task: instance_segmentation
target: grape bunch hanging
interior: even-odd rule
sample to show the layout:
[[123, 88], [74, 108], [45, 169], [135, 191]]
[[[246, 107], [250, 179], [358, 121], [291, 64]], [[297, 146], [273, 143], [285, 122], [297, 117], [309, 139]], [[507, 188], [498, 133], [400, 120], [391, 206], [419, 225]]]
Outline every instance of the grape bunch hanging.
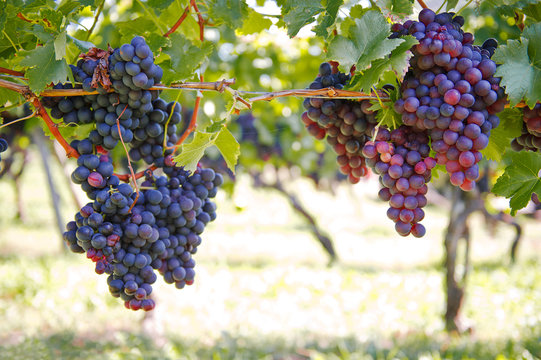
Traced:
[[[107, 282], [111, 295], [123, 300], [126, 307], [133, 310], [152, 310], [156, 304], [151, 297], [152, 285], [157, 279], [156, 271], [163, 276], [166, 283], [173, 284], [177, 289], [193, 284], [195, 276], [193, 257], [202, 241], [201, 236], [207, 224], [216, 219], [216, 205], [212, 201], [223, 181], [222, 176], [211, 169], [198, 168], [193, 174], [174, 164], [171, 154], [179, 138], [177, 125], [182, 126], [181, 105], [175, 102], [168, 103], [159, 97], [159, 91], [150, 89], [161, 80], [163, 72], [154, 62], [153, 54], [143, 38], [137, 35], [131, 42], [113, 50], [90, 49], [71, 69], [77, 84], [55, 84], [56, 89], [80, 88], [88, 92], [97, 90], [98, 94], [70, 97], [55, 97], [43, 98], [44, 105], [50, 109], [51, 115], [67, 124], [92, 124], [93, 128], [87, 139], [75, 140], [70, 145], [78, 151], [77, 167], [70, 176], [73, 182], [80, 185], [91, 201], [76, 214], [74, 221], [69, 222], [63, 237], [71, 251], [84, 254], [94, 263], [96, 273], [108, 275]], [[129, 147], [130, 157], [135, 161], [142, 160], [160, 170], [147, 170], [138, 195], [131, 185], [120, 182], [108, 152], [118, 147], [120, 141]]]
[[541, 148], [541, 103], [537, 103], [533, 109], [525, 108], [523, 110], [523, 121], [522, 134], [511, 142], [511, 146], [514, 151], [519, 151], [523, 150], [538, 152]]
[[[498, 113], [502, 111], [506, 102], [504, 90], [500, 85], [500, 78], [494, 77], [496, 65], [491, 59], [498, 43], [490, 38], [481, 47], [473, 45], [473, 35], [462, 30], [464, 19], [451, 13], [435, 13], [429, 9], [422, 9], [417, 22], [409, 20], [401, 24], [393, 24], [391, 39], [411, 34], [420, 42], [413, 47], [408, 70], [400, 86], [400, 97], [392, 106], [401, 117], [403, 125], [394, 130], [378, 124], [369, 101], [311, 98], [304, 101], [305, 111], [301, 118], [310, 134], [317, 139], [326, 139], [336, 153], [339, 167], [352, 183], [357, 183], [368, 167], [379, 176], [381, 187], [379, 198], [389, 204], [387, 215], [394, 223], [398, 235], [422, 237], [426, 231], [420, 221], [425, 217], [422, 209], [426, 204], [427, 183], [431, 180], [431, 171], [438, 164], [444, 166], [452, 184], [466, 191], [473, 190], [479, 175], [479, 162], [482, 158], [481, 151], [488, 146], [491, 130], [499, 125]], [[310, 89], [317, 89], [333, 86], [341, 90], [347, 83], [350, 76], [340, 72], [329, 63], [324, 63]], [[531, 149], [538, 134], [540, 111], [538, 107], [525, 114], [525, 124], [528, 134], [516, 140], [517, 144]]]

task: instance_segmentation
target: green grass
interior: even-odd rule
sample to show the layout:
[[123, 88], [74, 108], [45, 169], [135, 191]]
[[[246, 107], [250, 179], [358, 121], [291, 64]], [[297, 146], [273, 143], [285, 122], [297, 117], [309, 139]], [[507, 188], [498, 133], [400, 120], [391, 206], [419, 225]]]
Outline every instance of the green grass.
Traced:
[[[14, 203], [10, 184], [0, 182], [0, 264], [0, 359], [500, 359], [541, 359], [541, 245], [538, 239], [541, 224], [523, 219], [524, 235], [517, 264], [510, 267], [507, 254], [513, 230], [501, 226], [493, 234], [487, 231], [479, 217], [472, 218], [472, 265], [463, 312], [465, 324], [472, 328], [470, 335], [450, 338], [443, 330], [444, 288], [442, 267], [442, 232], [446, 225], [445, 209], [435, 206], [427, 209], [427, 236], [422, 239], [405, 239], [395, 235], [384, 215], [386, 207], [375, 200], [376, 184], [370, 180], [352, 188], [339, 187], [336, 197], [313, 191], [309, 184], [301, 182], [294, 185], [301, 198], [333, 237], [341, 262], [331, 267], [326, 266], [327, 258], [306, 230], [306, 226], [282, 198], [273, 193], [254, 191], [245, 183], [231, 200], [219, 195], [219, 217], [203, 235], [204, 241], [197, 255], [197, 277], [194, 285], [180, 291], [159, 281], [155, 286], [157, 309], [149, 314], [127, 311], [120, 302], [109, 295], [104, 277], [94, 274], [90, 261], [79, 255], [63, 252], [48, 200], [48, 194], [39, 164], [32, 164], [25, 175], [24, 196], [28, 218], [26, 223], [13, 221]], [[62, 212], [67, 221], [75, 211], [65, 188], [61, 186]]]

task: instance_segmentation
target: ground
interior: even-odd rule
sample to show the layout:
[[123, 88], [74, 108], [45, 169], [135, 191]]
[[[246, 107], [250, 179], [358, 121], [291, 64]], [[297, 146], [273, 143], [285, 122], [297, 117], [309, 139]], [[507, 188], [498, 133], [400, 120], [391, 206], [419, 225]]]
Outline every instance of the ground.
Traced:
[[[309, 182], [297, 181], [291, 187], [334, 239], [340, 261], [328, 268], [326, 255], [310, 234], [301, 218], [292, 211], [286, 200], [275, 193], [252, 189], [248, 179], [242, 178], [232, 199], [222, 192], [218, 197], [218, 219], [203, 233], [203, 242], [196, 256], [196, 283], [187, 289], [177, 290], [159, 280], [155, 287], [157, 309], [150, 315], [126, 310], [120, 302], [109, 295], [104, 277], [95, 274], [89, 261], [82, 256], [64, 251], [50, 205], [50, 198], [39, 158], [35, 152], [23, 182], [26, 223], [15, 220], [15, 204], [11, 183], [0, 181], [0, 352], [5, 359], [392, 359], [467, 359], [541, 359], [541, 241], [538, 236], [541, 225], [523, 216], [518, 219], [525, 229], [516, 265], [510, 266], [508, 250], [514, 230], [501, 226], [489, 233], [480, 216], [472, 217], [472, 264], [464, 308], [464, 320], [472, 329], [468, 336], [450, 337], [443, 332], [444, 289], [442, 263], [442, 237], [447, 221], [446, 205], [429, 206], [425, 221], [427, 235], [422, 239], [399, 238], [385, 214], [385, 205], [376, 201], [377, 183], [373, 178], [353, 186], [343, 185], [337, 189], [336, 196], [316, 191]], [[52, 164], [62, 200], [62, 215], [66, 221], [72, 218], [75, 209], [57, 165]]]

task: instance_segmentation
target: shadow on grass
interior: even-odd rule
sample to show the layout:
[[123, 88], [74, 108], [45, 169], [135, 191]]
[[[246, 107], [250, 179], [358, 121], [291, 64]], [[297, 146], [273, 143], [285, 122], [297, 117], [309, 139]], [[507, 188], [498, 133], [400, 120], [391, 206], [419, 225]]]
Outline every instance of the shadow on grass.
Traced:
[[361, 342], [352, 338], [341, 338], [292, 344], [285, 339], [253, 339], [232, 337], [226, 334], [211, 344], [205, 338], [200, 342], [189, 342], [177, 339], [167, 339], [155, 342], [151, 338], [138, 334], [123, 332], [110, 332], [102, 334], [83, 335], [70, 332], [63, 332], [44, 337], [28, 338], [16, 344], [0, 347], [0, 358], [5, 359], [174, 359], [293, 359], [297, 360], [308, 359], [445, 359], [541, 359], [541, 329], [530, 333], [520, 340], [478, 341], [470, 337], [452, 338], [442, 335], [431, 337], [424, 335], [413, 335], [389, 340]]

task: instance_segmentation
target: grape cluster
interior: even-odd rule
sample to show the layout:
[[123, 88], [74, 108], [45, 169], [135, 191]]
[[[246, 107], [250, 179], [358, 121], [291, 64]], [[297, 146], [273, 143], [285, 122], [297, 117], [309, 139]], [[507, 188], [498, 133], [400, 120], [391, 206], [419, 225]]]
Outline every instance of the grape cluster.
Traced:
[[95, 156], [90, 139], [72, 142], [81, 155], [78, 160], [78, 166], [72, 174], [72, 180], [81, 186], [93, 202], [86, 205], [76, 214], [74, 221], [68, 223], [64, 238], [72, 252], [83, 253], [95, 263], [95, 271], [99, 274], [108, 273], [108, 283], [111, 294], [124, 300], [126, 307], [135, 310], [152, 310], [156, 304], [149, 296], [157, 278], [154, 269], [163, 275], [165, 281], [180, 289], [193, 283], [195, 275], [193, 255], [201, 243], [201, 237], [206, 225], [216, 218], [216, 205], [210, 200], [217, 195], [218, 188], [223, 182], [222, 176], [211, 169], [197, 169], [193, 174], [176, 166], [163, 166], [165, 176], [155, 177], [151, 172], [142, 184], [143, 188], [138, 197], [129, 184], [120, 184], [118, 178], [113, 173], [113, 166], [107, 155]]
[[406, 236], [411, 234], [417, 237], [422, 237], [426, 231], [423, 225], [419, 223], [425, 215], [422, 209], [427, 203], [426, 194], [428, 189], [426, 183], [430, 182], [432, 169], [436, 164], [436, 159], [429, 157], [430, 150], [428, 137], [425, 132], [418, 131], [410, 127], [402, 126], [390, 132], [383, 128], [379, 130], [374, 141], [368, 141], [362, 149], [362, 153], [366, 158], [366, 162], [374, 172], [378, 174], [380, 183], [382, 187], [378, 194], [380, 199], [388, 202], [390, 206], [386, 215], [395, 222], [395, 229], [399, 235]]
[[523, 113], [523, 120], [524, 122], [522, 130], [522, 135], [511, 142], [511, 146], [514, 151], [520, 151], [524, 149], [528, 151], [539, 151], [541, 148], [541, 103], [537, 103], [533, 109], [524, 108]]
[[402, 98], [394, 104], [396, 111], [402, 115], [403, 124], [421, 130], [427, 130], [431, 139], [432, 148], [436, 153], [438, 164], [445, 165], [452, 184], [466, 191], [473, 189], [479, 176], [478, 163], [482, 157], [480, 151], [487, 147], [491, 130], [499, 125], [499, 118], [495, 115], [502, 110], [505, 104], [504, 91], [499, 85], [500, 79], [494, 77], [497, 65], [490, 59], [497, 45], [494, 39], [487, 40], [482, 47], [473, 46], [473, 34], [462, 32], [461, 27], [464, 23], [464, 19], [451, 13], [435, 14], [432, 10], [424, 9], [419, 13], [419, 21], [406, 21], [403, 25], [393, 24], [394, 38], [408, 33], [420, 40], [413, 50], [414, 55], [410, 61], [411, 67], [402, 84]]
[[[310, 134], [319, 140], [326, 138], [337, 155], [337, 162], [342, 173], [348, 176], [348, 180], [352, 183], [357, 183], [367, 172], [365, 160], [361, 152], [363, 146], [368, 140], [377, 122], [374, 113], [369, 109], [371, 105], [368, 100], [359, 102], [333, 99], [315, 98], [306, 98], [303, 104], [306, 110], [302, 115], [301, 119]], [[324, 63], [320, 65], [318, 77], [310, 84], [309, 89], [319, 89], [331, 86], [340, 90], [346, 84], [350, 76], [333, 69], [330, 63]]]
[[[6, 140], [2, 138], [0, 138], [0, 162], [1, 160], [1, 153], [5, 152], [8, 148], [8, 144]], [[0, 169], [1, 171], [1, 166]]]
[[[89, 92], [97, 90], [98, 94], [69, 97], [56, 97], [42, 98], [54, 118], [62, 118], [66, 124], [91, 124], [95, 126], [86, 139], [72, 141], [71, 146], [78, 151], [77, 167], [70, 176], [73, 182], [80, 185], [91, 201], [76, 214], [74, 221], [69, 222], [63, 237], [68, 247], [75, 253], [83, 253], [94, 262], [96, 274], [107, 274], [110, 293], [124, 301], [127, 309], [151, 311], [156, 305], [150, 297], [153, 283], [157, 280], [156, 269], [168, 283], [174, 283], [178, 289], [193, 284], [195, 276], [193, 255], [202, 241], [201, 236], [207, 224], [216, 218], [216, 205], [212, 201], [224, 179], [212, 170], [198, 167], [194, 174], [175, 166], [169, 149], [178, 141], [177, 126], [182, 125], [181, 106], [175, 102], [167, 103], [159, 97], [159, 91], [149, 89], [161, 80], [162, 71], [154, 62], [152, 53], [142, 37], [137, 36], [131, 42], [115, 50], [92, 49], [79, 60], [76, 66], [71, 66], [72, 73], [78, 84], [56, 84], [55, 89], [79, 88]], [[165, 175], [156, 177], [151, 169], [146, 171], [141, 191], [137, 194], [129, 184], [123, 184], [115, 174], [111, 158], [106, 153], [116, 147], [121, 138], [129, 146], [132, 159], [154, 164]]]

